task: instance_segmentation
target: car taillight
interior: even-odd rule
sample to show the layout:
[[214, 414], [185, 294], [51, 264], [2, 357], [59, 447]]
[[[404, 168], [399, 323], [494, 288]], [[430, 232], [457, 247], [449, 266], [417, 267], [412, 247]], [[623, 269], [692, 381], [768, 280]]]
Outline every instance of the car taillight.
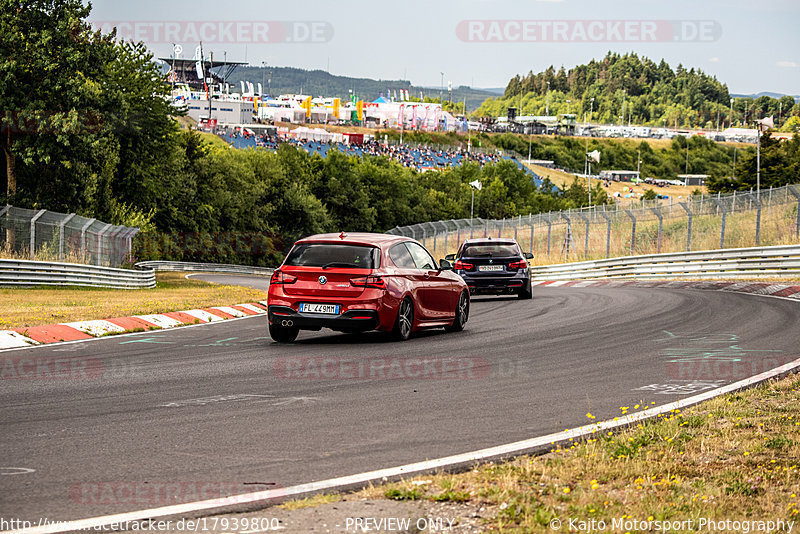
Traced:
[[361, 278], [354, 278], [350, 280], [350, 284], [355, 287], [371, 288], [382, 289], [386, 289], [386, 285], [385, 281], [382, 277], [378, 276], [369, 276]]
[[470, 263], [464, 262], [460, 260], [459, 260], [455, 262], [454, 267], [455, 270], [463, 270], [470, 271], [474, 270], [474, 265]]
[[278, 270], [276, 270], [271, 277], [270, 284], [280, 285], [291, 284], [295, 283], [297, 281], [297, 277], [289, 274], [284, 273]]
[[523, 260], [523, 261], [514, 262], [510, 264], [509, 265], [509, 269], [526, 269], [528, 266], [527, 262]]

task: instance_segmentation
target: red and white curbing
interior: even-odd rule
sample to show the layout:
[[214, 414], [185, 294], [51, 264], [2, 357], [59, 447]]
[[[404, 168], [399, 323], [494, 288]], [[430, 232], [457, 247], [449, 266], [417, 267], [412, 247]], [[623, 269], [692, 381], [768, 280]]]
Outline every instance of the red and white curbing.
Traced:
[[633, 280], [611, 280], [606, 279], [602, 280], [547, 281], [533, 281], [531, 286], [552, 287], [575, 287], [579, 288], [604, 286], [609, 287], [626, 287], [630, 286], [653, 288], [691, 289], [726, 291], [789, 298], [800, 300], [800, 285], [792, 285], [769, 283], [721, 281], [655, 281]]
[[224, 306], [165, 313], [115, 318], [104, 320], [93, 320], [6, 330], [0, 330], [0, 350], [66, 341], [73, 341], [129, 332], [165, 329], [194, 324], [200, 324], [223, 321], [227, 319], [247, 317], [266, 314], [266, 301], [255, 303], [248, 303], [231, 306]]

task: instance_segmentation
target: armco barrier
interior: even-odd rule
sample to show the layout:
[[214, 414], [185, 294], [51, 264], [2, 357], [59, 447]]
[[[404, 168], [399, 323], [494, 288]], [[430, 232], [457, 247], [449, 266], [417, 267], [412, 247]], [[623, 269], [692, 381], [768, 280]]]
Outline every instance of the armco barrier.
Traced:
[[655, 279], [660, 278], [733, 278], [759, 276], [779, 277], [784, 276], [800, 276], [800, 245], [777, 246], [673, 253], [624, 257], [572, 263], [531, 267], [533, 280], [567, 280], [605, 278]]
[[156, 287], [155, 274], [154, 270], [132, 270], [93, 266], [81, 264], [0, 259], [0, 286], [31, 286], [46, 285], [103, 287], [123, 289], [146, 289]]
[[187, 271], [206, 272], [270, 276], [274, 273], [274, 268], [267, 268], [239, 265], [185, 262], [163, 261], [159, 260], [157, 261], [146, 261], [137, 263], [135, 267], [145, 269], [152, 269], [156, 271]]

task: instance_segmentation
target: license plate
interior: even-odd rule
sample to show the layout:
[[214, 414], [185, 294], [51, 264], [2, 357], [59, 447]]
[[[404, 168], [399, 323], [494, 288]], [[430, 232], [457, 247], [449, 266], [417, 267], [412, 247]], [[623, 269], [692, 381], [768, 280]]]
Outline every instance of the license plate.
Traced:
[[312, 313], [326, 314], [335, 315], [339, 314], [340, 305], [326, 304], [305, 303], [300, 305], [299, 312]]
[[504, 270], [504, 269], [503, 265], [480, 265], [482, 266], [478, 266], [478, 270], [481, 271], [500, 271]]

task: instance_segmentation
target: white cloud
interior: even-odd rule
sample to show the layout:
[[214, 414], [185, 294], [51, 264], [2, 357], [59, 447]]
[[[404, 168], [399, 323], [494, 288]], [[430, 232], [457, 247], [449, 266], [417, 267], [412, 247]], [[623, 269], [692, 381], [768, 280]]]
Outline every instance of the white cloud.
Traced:
[[799, 67], [797, 63], [793, 61], [778, 61], [775, 66], [781, 67], [794, 68]]

